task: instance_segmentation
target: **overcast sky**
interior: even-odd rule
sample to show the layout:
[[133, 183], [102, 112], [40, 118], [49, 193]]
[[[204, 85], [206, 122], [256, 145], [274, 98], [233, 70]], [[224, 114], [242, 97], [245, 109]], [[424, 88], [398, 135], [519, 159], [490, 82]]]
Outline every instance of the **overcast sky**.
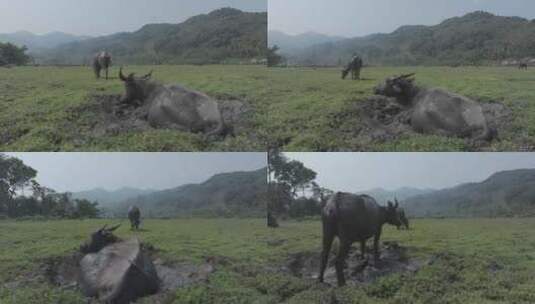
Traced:
[[535, 168], [535, 153], [284, 153], [287, 157], [301, 161], [307, 166], [318, 173], [317, 181], [322, 186], [336, 191], [357, 192], [380, 188], [395, 190], [401, 187], [427, 188], [440, 189], [454, 186], [461, 183], [482, 181], [497, 171], [526, 168]]
[[97, 188], [113, 190], [125, 187], [160, 190], [167, 189], [190, 183], [201, 183], [215, 174], [226, 172], [247, 171], [259, 169], [267, 166], [267, 157], [265, 153], [5, 153], [10, 156], [15, 156], [38, 171], [37, 181], [41, 184], [61, 192], [75, 192]]
[[530, 19], [535, 19], [535, 1], [531, 0], [290, 0], [269, 0], [269, 29], [282, 31], [291, 34], [298, 34], [310, 31], [333, 35], [351, 37], [362, 36], [374, 33], [389, 33], [403, 25], [434, 25], [450, 17], [459, 16], [478, 10], [484, 10], [498, 15], [509, 16], [519, 16]]
[[125, 31], [134, 31], [149, 23], [179, 23], [192, 16], [209, 12], [222, 7], [232, 7], [247, 11], [267, 11], [267, 0], [48, 0], [0, 0], [0, 33], [8, 33], [23, 30], [41, 34], [54, 31], [58, 31], [80, 35], [88, 35], [95, 36]]

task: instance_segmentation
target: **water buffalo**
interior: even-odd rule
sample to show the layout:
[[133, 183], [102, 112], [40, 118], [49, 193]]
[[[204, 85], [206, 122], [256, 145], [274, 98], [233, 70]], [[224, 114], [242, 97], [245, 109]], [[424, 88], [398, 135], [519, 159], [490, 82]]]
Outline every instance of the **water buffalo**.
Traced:
[[128, 210], [128, 217], [131, 225], [131, 229], [134, 230], [134, 229], [137, 230], [139, 229], [141, 213], [139, 208], [135, 206], [130, 206]]
[[466, 138], [491, 141], [496, 135], [496, 130], [489, 127], [482, 108], [478, 103], [466, 97], [437, 88], [428, 89], [419, 87], [414, 84], [414, 73], [400, 76], [387, 78], [386, 81], [375, 88], [375, 94], [386, 96], [395, 98], [399, 104], [411, 110], [410, 119], [410, 123], [413, 129], [420, 133]]
[[351, 61], [342, 71], [342, 79], [345, 79], [349, 73], [350, 71], [352, 74], [352, 79], [355, 80], [360, 79], [360, 72], [362, 68], [363, 64], [362, 59], [358, 56], [354, 56]]
[[[401, 229], [402, 225], [406, 230], [409, 230], [409, 221], [407, 217], [403, 208], [398, 208], [398, 215], [400, 223], [399, 224], [397, 227], [398, 230]], [[396, 203], [398, 203], [397, 201], [396, 199]]]
[[518, 67], [520, 69], [522, 69], [527, 70], [528, 68], [528, 64], [526, 63], [520, 63]]
[[161, 128], [172, 128], [188, 132], [201, 132], [207, 135], [222, 135], [225, 131], [225, 126], [222, 115], [219, 108], [218, 102], [203, 93], [188, 89], [178, 85], [163, 85], [151, 80], [152, 72], [142, 77], [136, 77], [134, 73], [124, 76], [121, 68], [119, 72], [119, 77], [124, 83], [126, 92], [122, 99], [122, 103], [132, 104], [139, 102], [144, 106], [148, 108], [148, 122], [152, 127]]
[[273, 228], [278, 228], [279, 226], [278, 222], [276, 218], [272, 213], [273, 212], [268, 211], [267, 216], [267, 223], [268, 227]]
[[335, 263], [338, 285], [341, 286], [345, 285], [345, 280], [343, 272], [344, 263], [352, 243], [358, 241], [361, 246], [361, 257], [365, 258], [366, 242], [369, 238], [374, 237], [374, 258], [376, 262], [379, 260], [379, 242], [383, 225], [386, 223], [396, 226], [400, 224], [399, 218], [397, 212], [398, 203], [394, 204], [389, 201], [387, 206], [381, 206], [371, 197], [367, 195], [358, 195], [347, 193], [337, 192], [329, 199], [322, 212], [323, 236], [323, 249], [321, 255], [319, 281], [323, 283], [324, 272], [327, 264], [330, 248], [335, 237], [339, 238], [339, 248]]
[[143, 250], [139, 240], [135, 238], [125, 241], [113, 236], [112, 231], [118, 228], [118, 226], [109, 229], [104, 227], [92, 234], [90, 242], [80, 248], [85, 254], [80, 262], [79, 283], [84, 294], [89, 297], [96, 297], [104, 303], [128, 304], [140, 297], [157, 293], [159, 281], [156, 269], [149, 256]]
[[101, 75], [101, 71], [105, 69], [105, 75], [107, 80], [108, 78], [108, 70], [112, 63], [112, 58], [110, 53], [104, 51], [96, 54], [93, 59], [93, 69], [95, 73], [96, 78], [99, 79]]

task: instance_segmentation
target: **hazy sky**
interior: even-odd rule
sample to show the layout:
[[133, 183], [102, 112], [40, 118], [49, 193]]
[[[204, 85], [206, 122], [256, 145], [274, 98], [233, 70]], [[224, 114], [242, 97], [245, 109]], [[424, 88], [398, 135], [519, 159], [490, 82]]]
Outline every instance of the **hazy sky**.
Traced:
[[284, 153], [287, 157], [301, 161], [308, 167], [314, 170], [319, 174], [317, 180], [321, 186], [337, 191], [359, 192], [381, 187], [389, 190], [394, 190], [403, 187], [430, 188], [438, 189], [445, 188], [468, 182], [481, 182], [497, 171], [525, 168], [535, 168], [535, 153]]
[[123, 187], [131, 187], [156, 190], [172, 188], [189, 183], [199, 183], [218, 173], [240, 171], [248, 171], [262, 168], [267, 166], [267, 157], [265, 153], [5, 153], [9, 155], [22, 159], [24, 163], [32, 167], [38, 171], [37, 181], [41, 184], [61, 192], [69, 191], [74, 192], [100, 187], [111, 191]]
[[7, 33], [24, 30], [40, 34], [57, 31], [81, 35], [90, 35], [94, 36], [124, 31], [134, 31], [149, 23], [179, 23], [192, 16], [209, 12], [222, 7], [232, 7], [247, 11], [267, 11], [267, 0], [73, 0], [0, 0], [0, 33]]
[[381, 32], [388, 33], [393, 31], [402, 25], [434, 25], [448, 18], [461, 15], [478, 10], [484, 10], [498, 15], [509, 16], [519, 16], [530, 19], [535, 19], [535, 1], [531, 0], [289, 0], [269, 0], [269, 30], [280, 30], [290, 34], [298, 34], [311, 31], [333, 35], [352, 37]]

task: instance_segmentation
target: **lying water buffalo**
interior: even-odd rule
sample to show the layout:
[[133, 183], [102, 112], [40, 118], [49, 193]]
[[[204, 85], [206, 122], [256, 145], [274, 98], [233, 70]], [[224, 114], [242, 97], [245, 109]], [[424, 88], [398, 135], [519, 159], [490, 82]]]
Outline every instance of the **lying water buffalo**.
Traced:
[[110, 53], [104, 51], [96, 54], [93, 59], [93, 69], [95, 73], [96, 78], [99, 79], [101, 76], [101, 71], [105, 69], [105, 76], [107, 80], [108, 78], [108, 70], [112, 63], [112, 58]]
[[345, 280], [343, 271], [344, 263], [352, 243], [358, 241], [361, 246], [361, 257], [365, 258], [366, 242], [369, 238], [374, 237], [374, 258], [376, 262], [379, 260], [379, 242], [383, 225], [386, 223], [396, 226], [400, 224], [397, 212], [398, 204], [393, 205], [390, 201], [386, 207], [378, 205], [376, 201], [371, 197], [366, 195], [358, 195], [347, 193], [337, 192], [329, 199], [322, 212], [323, 236], [323, 249], [321, 255], [319, 281], [323, 282], [325, 267], [326, 269], [330, 248], [336, 235], [339, 240], [339, 248], [335, 263], [338, 285], [341, 286], [345, 285]]
[[139, 229], [141, 213], [139, 208], [135, 206], [130, 206], [128, 210], [128, 217], [131, 224], [131, 229], [134, 230], [134, 229], [137, 230]]
[[158, 128], [172, 128], [190, 132], [200, 132], [210, 135], [220, 135], [225, 132], [225, 125], [217, 101], [202, 93], [182, 87], [178, 85], [163, 85], [151, 80], [152, 72], [142, 77], [135, 77], [133, 72], [127, 77], [122, 74], [122, 67], [119, 72], [119, 78], [124, 82], [126, 92], [122, 99], [122, 103], [132, 104], [139, 102], [148, 108], [148, 119], [150, 126]]
[[414, 73], [397, 77], [389, 77], [386, 81], [375, 88], [375, 94], [396, 98], [397, 102], [411, 110], [410, 119], [410, 123], [413, 129], [420, 133], [467, 138], [471, 138], [481, 140], [492, 140], [496, 134], [496, 130], [489, 127], [482, 108], [478, 103], [466, 97], [436, 88], [429, 89], [417, 87], [414, 83]]
[[119, 227], [108, 228], [104, 227], [92, 234], [89, 242], [80, 248], [85, 255], [80, 262], [80, 285], [85, 295], [89, 297], [96, 297], [104, 303], [128, 304], [141, 297], [156, 293], [158, 289], [159, 280], [154, 265], [148, 256], [144, 253], [140, 244], [136, 238], [125, 241], [115, 237], [112, 232]]

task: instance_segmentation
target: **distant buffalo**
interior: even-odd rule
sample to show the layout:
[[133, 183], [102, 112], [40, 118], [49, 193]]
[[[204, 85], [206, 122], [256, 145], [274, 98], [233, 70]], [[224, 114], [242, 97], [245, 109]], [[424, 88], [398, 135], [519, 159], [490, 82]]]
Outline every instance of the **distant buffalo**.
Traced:
[[148, 109], [148, 121], [151, 126], [157, 128], [170, 128], [188, 132], [203, 133], [207, 135], [221, 135], [226, 131], [226, 127], [223, 121], [223, 117], [217, 101], [203, 93], [185, 88], [178, 85], [163, 85], [159, 83], [151, 81], [152, 72], [142, 77], [135, 77], [134, 72], [127, 76], [123, 75], [121, 67], [119, 74], [119, 78], [124, 82], [125, 88], [125, 94], [121, 101], [127, 104], [140, 104]]
[[353, 81], [354, 80], [356, 80], [360, 79], [360, 73], [363, 66], [363, 62], [361, 58], [357, 56], [354, 56], [351, 61], [342, 71], [342, 79], [345, 79], [350, 72], [351, 72]]
[[528, 68], [528, 64], [526, 63], [520, 63], [518, 67], [520, 69], [522, 69], [527, 70]]
[[128, 217], [131, 225], [131, 229], [134, 230], [138, 230], [139, 228], [140, 223], [141, 213], [139, 208], [135, 206], [131, 206], [128, 210]]
[[489, 127], [481, 105], [475, 101], [468, 98], [442, 89], [436, 88], [427, 89], [419, 87], [414, 84], [414, 74], [408, 74], [395, 77], [386, 78], [385, 82], [375, 88], [376, 94], [395, 98], [398, 103], [411, 111], [410, 118], [410, 124], [415, 131], [421, 133], [466, 138], [491, 141], [496, 135], [496, 130]]
[[95, 73], [96, 78], [99, 79], [101, 76], [101, 71], [105, 69], [105, 76], [107, 80], [108, 78], [108, 70], [109, 68], [112, 64], [112, 58], [110, 53], [103, 51], [96, 54], [93, 59], [93, 69]]
[[325, 267], [326, 269], [330, 249], [333, 241], [336, 236], [339, 240], [339, 248], [335, 263], [338, 285], [341, 286], [345, 285], [345, 280], [343, 270], [346, 258], [349, 252], [350, 247], [353, 242], [360, 242], [361, 248], [361, 257], [365, 258], [366, 242], [370, 237], [374, 237], [374, 258], [376, 262], [379, 260], [379, 242], [382, 230], [382, 226], [386, 223], [396, 226], [401, 225], [397, 211], [398, 203], [394, 204], [389, 201], [387, 206], [381, 206], [371, 197], [367, 195], [358, 195], [347, 193], [337, 192], [329, 199], [322, 212], [323, 236], [323, 248], [321, 256], [320, 274], [318, 278], [320, 282], [323, 282]]

